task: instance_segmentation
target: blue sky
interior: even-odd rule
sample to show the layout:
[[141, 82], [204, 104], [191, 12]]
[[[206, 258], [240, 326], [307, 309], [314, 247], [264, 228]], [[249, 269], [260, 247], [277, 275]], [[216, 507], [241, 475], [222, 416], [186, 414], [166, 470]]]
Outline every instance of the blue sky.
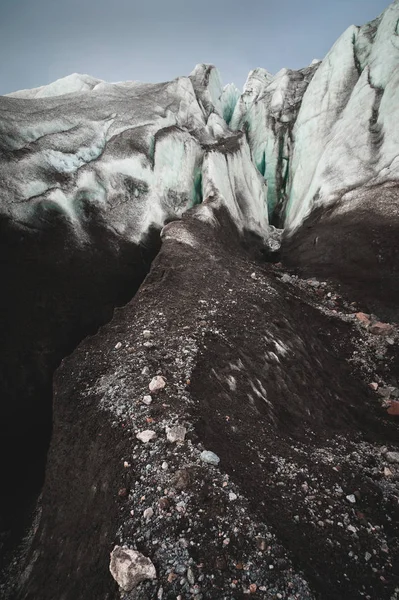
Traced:
[[282, 67], [299, 68], [309, 64], [313, 58], [322, 58], [343, 31], [351, 24], [360, 25], [374, 18], [388, 6], [388, 0], [142, 0], [15, 0], [0, 0], [0, 94], [45, 84], [74, 72], [85, 73], [108, 81], [137, 80], [152, 82], [169, 80], [180, 75], [187, 75], [198, 62], [216, 63], [225, 83], [232, 81], [241, 87], [250, 69], [260, 66], [276, 73]]

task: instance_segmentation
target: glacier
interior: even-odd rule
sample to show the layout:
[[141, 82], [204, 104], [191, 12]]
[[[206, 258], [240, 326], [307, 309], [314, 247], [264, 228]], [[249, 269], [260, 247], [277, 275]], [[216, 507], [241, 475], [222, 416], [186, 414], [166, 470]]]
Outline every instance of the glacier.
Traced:
[[[397, 181], [398, 57], [397, 27], [399, 8], [396, 0], [379, 18], [362, 27], [351, 26], [341, 37], [324, 59], [298, 71], [283, 69], [274, 76], [261, 67], [250, 72], [242, 93], [232, 84], [223, 87], [219, 73], [212, 65], [197, 65], [191, 75], [164, 84], [129, 82], [110, 84], [86, 75], [75, 74], [43, 87], [13, 93], [0, 99], [2, 153], [16, 158], [1, 163], [2, 191], [2, 210], [12, 213], [20, 222], [34, 220], [40, 205], [61, 207], [77, 225], [76, 196], [97, 203], [102, 196], [104, 210], [112, 209], [113, 227], [139, 240], [152, 218], [159, 227], [172, 216], [178, 217], [204, 197], [202, 183], [210, 177], [201, 172], [210, 148], [239, 134], [244, 137], [239, 145], [230, 144], [229, 154], [243, 157], [240, 182], [227, 182], [238, 160], [227, 161], [225, 180], [218, 193], [228, 205], [240, 228], [253, 228], [266, 239], [268, 235], [268, 222], [258, 200], [251, 203], [249, 197], [266, 195], [266, 211], [271, 223], [293, 233], [315, 208], [339, 203], [342, 211], [353, 204], [353, 192]], [[240, 214], [237, 192], [247, 199], [253, 213]], [[232, 206], [230, 187], [236, 188]], [[130, 193], [135, 200], [129, 203], [126, 199]], [[253, 164], [261, 177], [254, 175]]]

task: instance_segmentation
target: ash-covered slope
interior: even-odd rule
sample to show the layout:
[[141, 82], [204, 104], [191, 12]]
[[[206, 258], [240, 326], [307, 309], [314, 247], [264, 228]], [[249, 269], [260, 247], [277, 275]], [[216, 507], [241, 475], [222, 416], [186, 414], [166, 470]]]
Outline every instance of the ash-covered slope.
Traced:
[[[378, 316], [398, 315], [398, 156], [397, 97], [399, 0], [364, 28], [350, 27], [325, 58], [299, 71], [283, 70], [274, 76], [259, 68], [251, 72], [241, 96], [233, 84], [223, 88], [216, 68], [199, 64], [190, 76], [159, 84], [132, 82], [109, 84], [85, 75], [73, 75], [46, 86], [0, 97], [0, 276], [6, 293], [1, 296], [0, 427], [2, 484], [0, 529], [6, 579], [1, 591], [20, 600], [86, 600], [104, 598], [157, 599], [284, 598], [398, 598], [398, 464], [397, 423], [399, 384], [397, 368], [398, 332], [395, 324], [378, 323]], [[157, 578], [121, 593], [108, 570], [109, 554], [117, 544], [142, 552], [153, 564]], [[288, 267], [340, 283], [346, 293], [342, 296], [331, 283], [301, 279], [283, 272]], [[282, 245], [283, 265], [271, 266], [265, 259], [277, 260], [280, 232], [272, 226], [285, 227]], [[19, 553], [13, 553], [37, 506], [35, 522]], [[42, 498], [38, 505], [51, 429], [52, 405], [54, 426]], [[221, 463], [211, 467], [201, 457], [202, 450], [216, 451]], [[114, 551], [112, 573], [121, 584], [114, 565], [130, 560], [125, 551]], [[170, 440], [176, 424], [187, 429], [179, 444]], [[166, 386], [158, 393], [148, 385], [158, 375]], [[143, 430], [152, 430], [152, 443], [139, 440]]]
[[[267, 211], [265, 203], [266, 183], [253, 164], [245, 135], [229, 130], [223, 117], [224, 110], [230, 110], [234, 89], [226, 88], [226, 102], [214, 67], [199, 66], [192, 75], [167, 83], [153, 85], [136, 83], [108, 84], [83, 76], [72, 76], [40, 89], [0, 98], [0, 175], [1, 281], [7, 293], [2, 295], [0, 324], [2, 332], [0, 379], [2, 392], [0, 427], [2, 469], [5, 483], [0, 505], [0, 530], [8, 532], [25, 525], [21, 513], [27, 499], [21, 488], [39, 492], [51, 424], [51, 381], [54, 370], [61, 360], [83, 338], [111, 318], [113, 308], [128, 301], [142, 282], [159, 247], [159, 231], [166, 222], [180, 218], [184, 211], [210, 197], [226, 206], [240, 231], [251, 231], [265, 240], [269, 237]], [[25, 483], [18, 476], [18, 465], [26, 458], [29, 474]], [[201, 213], [203, 220], [210, 218], [204, 203]], [[9, 458], [7, 450], [10, 446], [17, 449]]]

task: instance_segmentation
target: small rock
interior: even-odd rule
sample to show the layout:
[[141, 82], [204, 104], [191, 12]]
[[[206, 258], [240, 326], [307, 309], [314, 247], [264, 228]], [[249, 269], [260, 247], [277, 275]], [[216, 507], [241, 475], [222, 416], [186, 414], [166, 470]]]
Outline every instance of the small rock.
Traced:
[[236, 500], [237, 499], [237, 495], [233, 492], [230, 492], [229, 495], [229, 500], [232, 501]]
[[155, 392], [160, 390], [164, 388], [166, 385], [166, 381], [164, 377], [162, 376], [155, 376], [151, 381], [149, 385], [149, 388], [151, 392]]
[[143, 517], [147, 520], [150, 520], [153, 516], [154, 512], [152, 508], [150, 507], [146, 509], [145, 509], [143, 513]]
[[381, 397], [385, 398], [389, 398], [390, 394], [390, 390], [387, 386], [386, 388], [379, 388], [378, 393]]
[[386, 477], [390, 477], [392, 476], [392, 472], [388, 467], [384, 467], [384, 476]]
[[379, 385], [377, 382], [371, 382], [369, 385], [370, 388], [375, 391], [378, 389]]
[[256, 280], [256, 274], [254, 271], [251, 275], [251, 278], [255, 280]]
[[182, 490], [186, 488], [190, 484], [191, 480], [190, 472], [188, 470], [184, 469], [179, 469], [181, 470], [176, 471], [171, 481], [172, 486], [177, 490]]
[[250, 584], [249, 588], [250, 594], [255, 594], [257, 590], [257, 585], [255, 583], [251, 583], [253, 584]]
[[160, 510], [164, 511], [169, 509], [170, 507], [170, 500], [166, 497], [161, 497], [158, 501], [158, 505], [160, 509]]
[[389, 407], [387, 411], [389, 415], [394, 416], [399, 416], [399, 401], [394, 401], [392, 400]]
[[218, 465], [220, 461], [220, 459], [216, 454], [211, 451], [203, 451], [200, 456], [200, 458], [203, 462], [214, 465]]
[[161, 466], [162, 470], [167, 470], [168, 468], [168, 463], [165, 461], [164, 461]]
[[150, 372], [150, 370], [148, 366], [146, 366], [142, 369], [141, 374], [144, 375], [148, 375]]
[[362, 312], [359, 312], [355, 314], [356, 319], [357, 319], [366, 327], [368, 327], [370, 324], [371, 323], [370, 316]]
[[147, 330], [144, 330], [143, 332], [143, 336], [146, 340], [147, 339], [151, 338], [151, 331]]
[[386, 458], [389, 463], [395, 464], [399, 464], [399, 452], [387, 452], [386, 454]]
[[115, 350], [119, 350], [122, 346], [122, 344], [123, 343], [119, 342], [115, 345]]
[[284, 283], [290, 283], [291, 281], [291, 276], [285, 273], [284, 273], [281, 278], [281, 281]]
[[308, 282], [311, 287], [318, 288], [320, 287], [320, 283], [317, 280], [313, 279], [311, 280], [308, 281]]
[[365, 561], [368, 562], [372, 557], [372, 555], [368, 552], [366, 552], [365, 555]]
[[258, 549], [262, 551], [266, 550], [267, 546], [267, 542], [265, 538], [259, 537], [257, 537], [256, 540], [256, 544]]
[[390, 324], [386, 323], [378, 322], [373, 324], [373, 325], [369, 327], [369, 332], [375, 335], [385, 336], [389, 335], [393, 332], [393, 328]]
[[129, 592], [142, 581], [156, 578], [156, 570], [151, 560], [138, 552], [126, 547], [115, 546], [111, 554], [110, 567], [110, 571], [113, 577], [118, 584], [124, 591]]
[[350, 532], [355, 534], [357, 531], [357, 530], [354, 526], [350, 525], [347, 528], [348, 532], [349, 530]]
[[138, 433], [135, 437], [144, 443], [148, 443], [156, 438], [156, 432], [151, 430], [145, 430], [143, 431]]
[[195, 579], [194, 575], [193, 570], [189, 567], [186, 574], [188, 582], [192, 585], [195, 583]]
[[346, 498], [351, 504], [355, 504], [356, 502], [356, 498], [354, 494], [349, 494], [351, 495], [347, 495]]
[[149, 405], [152, 403], [152, 397], [149, 395], [147, 395], [143, 397], [142, 402], [146, 405], [148, 406]]
[[185, 427], [183, 426], [178, 426], [168, 427], [167, 425], [165, 429], [166, 433], [167, 439], [170, 443], [183, 442], [184, 442], [187, 431]]

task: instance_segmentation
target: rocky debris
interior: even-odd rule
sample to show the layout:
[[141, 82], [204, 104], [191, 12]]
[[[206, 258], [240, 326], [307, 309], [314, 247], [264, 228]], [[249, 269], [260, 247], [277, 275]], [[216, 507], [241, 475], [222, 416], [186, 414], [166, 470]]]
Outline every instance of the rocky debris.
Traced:
[[[213, 600], [253, 597], [309, 600], [317, 597], [390, 598], [394, 592], [393, 566], [397, 551], [390, 538], [395, 534], [394, 504], [398, 486], [397, 465], [387, 461], [386, 452], [397, 449], [394, 442], [365, 443], [361, 432], [369, 427], [362, 417], [374, 407], [382, 419], [381, 398], [369, 386], [370, 381], [387, 390], [397, 386], [375, 358], [376, 353], [395, 356], [396, 345], [389, 345], [385, 336], [374, 336], [355, 319], [359, 308], [336, 292], [329, 283], [290, 276], [290, 285], [281, 285], [281, 267], [254, 264], [241, 257], [235, 262], [230, 254], [208, 268], [196, 249], [193, 263], [187, 263], [179, 246], [174, 276], [187, 270], [188, 280], [176, 278], [169, 289], [169, 277], [159, 277], [159, 266], [133, 303], [115, 316], [117, 325], [125, 313], [126, 342], [137, 350], [121, 360], [120, 355], [102, 358], [103, 335], [116, 335], [112, 330], [102, 330], [93, 351], [90, 339], [78, 350], [83, 361], [87, 351], [96, 376], [79, 367], [76, 371], [91, 387], [82, 384], [84, 404], [92, 396], [96, 412], [100, 402], [102, 419], [112, 421], [111, 439], [121, 440], [114, 490], [124, 486], [129, 492], [121, 501], [114, 492], [105, 509], [116, 516], [117, 526], [109, 535], [121, 546], [137, 548], [156, 565], [158, 579], [142, 581], [133, 594], [139, 600], [151, 598]], [[167, 379], [167, 390], [146, 406], [141, 400], [148, 392], [149, 372]], [[170, 443], [165, 432], [183, 422], [188, 433], [182, 443]], [[148, 352], [143, 343], [143, 330], [157, 331], [157, 346]], [[156, 436], [149, 445], [136, 443], [136, 435], [150, 427]], [[214, 463], [203, 461], [204, 448], [213, 448]], [[132, 463], [132, 469], [123, 468], [124, 459]], [[257, 273], [253, 283], [248, 281], [251, 272]], [[397, 340], [396, 328], [391, 339]]]
[[220, 460], [220, 459], [214, 452], [210, 451], [205, 451], [205, 450], [201, 453], [200, 457], [203, 462], [206, 463], [217, 466], [219, 464]]
[[136, 438], [145, 444], [149, 442], [154, 440], [157, 436], [156, 432], [152, 430], [145, 430], [136, 434]]
[[374, 322], [369, 328], [370, 333], [377, 335], [386, 336], [391, 335], [394, 331], [394, 330], [393, 326], [387, 323], [379, 322]]
[[399, 464], [399, 452], [394, 451], [392, 452], [388, 452], [386, 453], [386, 457], [387, 461], [393, 464]]
[[151, 560], [140, 553], [127, 547], [115, 546], [111, 553], [110, 568], [110, 572], [122, 590], [129, 592], [141, 582], [150, 579], [156, 579], [156, 570]]
[[347, 495], [346, 498], [351, 504], [355, 504], [356, 502], [356, 498], [354, 494], [349, 494], [351, 495]]
[[157, 392], [164, 388], [166, 385], [166, 381], [164, 377], [162, 376], [155, 376], [151, 381], [149, 384], [149, 388], [151, 392]]
[[399, 416], [399, 401], [395, 401], [391, 400], [390, 403], [390, 404], [387, 410], [388, 414], [392, 416]]
[[152, 403], [152, 396], [149, 395], [145, 395], [142, 400], [143, 404], [144, 404], [148, 406]]
[[152, 508], [150, 507], [146, 509], [145, 509], [143, 513], [143, 515], [144, 519], [148, 520], [152, 518], [154, 514], [154, 512]]
[[187, 430], [184, 426], [180, 426], [179, 425], [170, 427], [168, 425], [165, 429], [168, 442], [175, 443], [180, 442], [180, 443], [184, 442], [187, 431]]
[[356, 319], [362, 323], [365, 327], [368, 327], [371, 323], [370, 316], [362, 312], [358, 312], [355, 316], [356, 316]]

